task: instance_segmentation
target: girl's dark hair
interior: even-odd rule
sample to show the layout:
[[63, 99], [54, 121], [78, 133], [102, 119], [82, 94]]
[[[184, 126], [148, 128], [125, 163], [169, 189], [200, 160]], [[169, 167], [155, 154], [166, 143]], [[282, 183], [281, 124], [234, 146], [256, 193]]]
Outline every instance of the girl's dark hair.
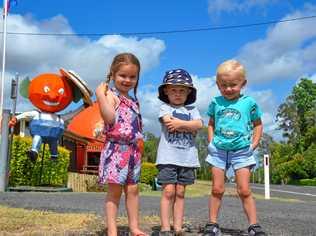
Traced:
[[140, 70], [141, 68], [140, 63], [138, 59], [134, 54], [130, 53], [120, 53], [115, 56], [110, 67], [110, 68], [109, 72], [106, 77], [106, 83], [109, 83], [111, 79], [111, 78], [119, 69], [122, 65], [132, 64], [138, 67], [137, 81], [135, 86], [134, 89], [134, 95], [137, 101], [137, 97], [136, 96], [139, 78]]

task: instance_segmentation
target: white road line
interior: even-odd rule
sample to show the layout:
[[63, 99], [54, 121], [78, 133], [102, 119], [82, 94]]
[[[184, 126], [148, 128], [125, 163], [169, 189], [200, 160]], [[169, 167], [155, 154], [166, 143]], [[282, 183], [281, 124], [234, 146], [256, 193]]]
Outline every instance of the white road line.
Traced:
[[[306, 193], [296, 192], [283, 190], [273, 189], [269, 189], [272, 191], [276, 192], [289, 193], [291, 194], [302, 195], [316, 197], [316, 195], [314, 194]], [[251, 186], [251, 188], [256, 189], [260, 189], [264, 190], [265, 189], [261, 187]]]

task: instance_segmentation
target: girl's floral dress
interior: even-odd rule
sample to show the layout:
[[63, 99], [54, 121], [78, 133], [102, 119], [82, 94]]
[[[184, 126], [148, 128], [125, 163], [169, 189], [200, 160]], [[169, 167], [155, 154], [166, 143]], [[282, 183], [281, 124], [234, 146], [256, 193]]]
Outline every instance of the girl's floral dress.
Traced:
[[127, 184], [135, 184], [139, 182], [141, 165], [141, 151], [137, 144], [138, 140], [143, 138], [142, 135], [142, 122], [138, 104], [136, 100], [128, 98], [119, 94], [114, 88], [113, 91], [118, 97], [120, 102], [116, 110], [116, 119], [114, 124], [105, 126], [104, 131], [106, 137], [104, 147], [101, 153], [99, 169], [99, 181], [101, 184], [108, 183], [112, 183], [124, 185]]

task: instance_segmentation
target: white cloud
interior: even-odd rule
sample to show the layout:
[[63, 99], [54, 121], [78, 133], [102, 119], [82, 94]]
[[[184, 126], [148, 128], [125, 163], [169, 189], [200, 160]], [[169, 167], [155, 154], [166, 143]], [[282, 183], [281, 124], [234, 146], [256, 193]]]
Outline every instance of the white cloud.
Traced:
[[[316, 26], [315, 28], [316, 19], [307, 19], [303, 20], [279, 23], [269, 29], [265, 38], [251, 42], [242, 47], [237, 57], [239, 59], [244, 63], [247, 69], [249, 81], [252, 83], [257, 83], [274, 80], [277, 81], [289, 79], [295, 79], [303, 74], [314, 72], [316, 68], [315, 64], [316, 56], [316, 42], [315, 38], [316, 34]], [[315, 12], [316, 6], [312, 5], [305, 5], [304, 9], [293, 13], [284, 17], [283, 20], [301, 17], [311, 15]]]
[[272, 90], [268, 90], [254, 91], [248, 89], [245, 93], [251, 96], [255, 99], [262, 111], [263, 112], [262, 121], [264, 129], [264, 132], [270, 135], [276, 140], [280, 140], [281, 136], [281, 132], [278, 129], [277, 123], [275, 121], [276, 113], [278, 106], [276, 102], [275, 95], [274, 95]]
[[[104, 36], [96, 40], [92, 40], [84, 37], [72, 36], [21, 35], [15, 35], [9, 34], [7, 38], [7, 50], [5, 90], [5, 97], [7, 99], [10, 89], [10, 78], [18, 71], [23, 78], [26, 75], [33, 77], [39, 74], [48, 72], [57, 73], [60, 67], [73, 70], [81, 76], [89, 85], [92, 90], [104, 79], [113, 57], [118, 53], [125, 51], [134, 53], [140, 60], [142, 67], [142, 72], [149, 70], [158, 64], [160, 56], [165, 49], [165, 45], [163, 41], [155, 38], [147, 38], [139, 39], [135, 37], [123, 37], [118, 35]], [[66, 18], [60, 15], [43, 21], [37, 21], [28, 16], [23, 16], [11, 14], [8, 16], [7, 27], [8, 32], [25, 32], [37, 34], [40, 33], [51, 33], [70, 34], [74, 33]], [[26, 105], [28, 101], [21, 99], [23, 106], [19, 103], [18, 110], [23, 111], [31, 107]], [[10, 101], [5, 99], [5, 107], [10, 107]]]
[[316, 82], [316, 74], [315, 74], [311, 76], [310, 78], [315, 84]]
[[232, 0], [209, 0], [208, 7], [208, 11], [211, 16], [219, 16], [223, 13], [243, 12], [247, 12], [254, 8], [259, 8], [264, 9], [267, 5], [271, 5], [279, 1], [275, 0], [238, 0], [240, 1]]

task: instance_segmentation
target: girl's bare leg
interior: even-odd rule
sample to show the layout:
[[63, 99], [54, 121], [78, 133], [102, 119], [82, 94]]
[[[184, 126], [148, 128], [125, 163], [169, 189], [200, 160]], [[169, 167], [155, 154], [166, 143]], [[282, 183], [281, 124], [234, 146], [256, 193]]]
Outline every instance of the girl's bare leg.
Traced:
[[143, 235], [148, 235], [139, 229], [139, 194], [138, 185], [136, 184], [127, 184], [129, 185], [125, 185], [124, 189], [125, 195], [125, 201], [128, 217], [129, 227], [131, 232], [133, 236], [142, 234]]
[[117, 236], [117, 228], [116, 221], [118, 208], [122, 191], [122, 186], [118, 184], [108, 184], [108, 190], [106, 198], [105, 206], [106, 220], [107, 230], [108, 236]]

